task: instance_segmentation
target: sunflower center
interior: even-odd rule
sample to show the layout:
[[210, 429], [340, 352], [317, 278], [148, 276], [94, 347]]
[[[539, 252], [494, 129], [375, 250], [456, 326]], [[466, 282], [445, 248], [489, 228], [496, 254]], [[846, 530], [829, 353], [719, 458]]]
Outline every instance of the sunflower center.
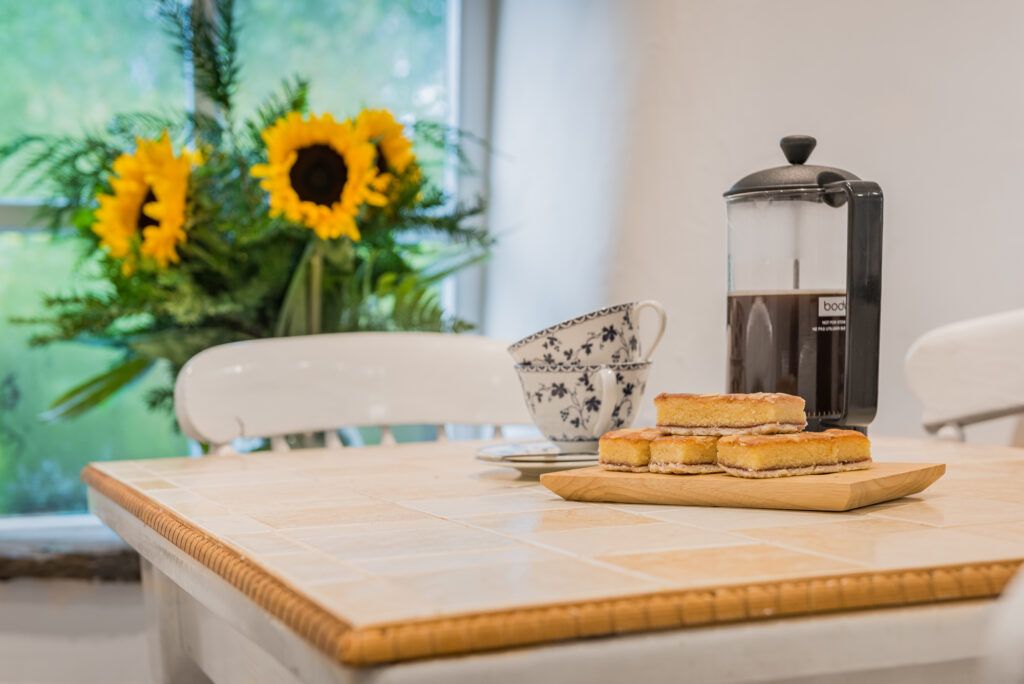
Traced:
[[380, 145], [376, 145], [376, 165], [378, 174], [382, 175], [388, 173], [389, 171], [382, 149]]
[[300, 200], [322, 205], [329, 206], [340, 200], [349, 172], [342, 156], [329, 145], [315, 144], [298, 150], [296, 160], [289, 173], [290, 183]]
[[145, 197], [140, 205], [136, 222], [137, 228], [140, 230], [150, 226], [154, 226], [159, 224], [159, 222], [144, 213], [144, 206], [149, 203], [157, 201], [152, 188], [149, 188]]

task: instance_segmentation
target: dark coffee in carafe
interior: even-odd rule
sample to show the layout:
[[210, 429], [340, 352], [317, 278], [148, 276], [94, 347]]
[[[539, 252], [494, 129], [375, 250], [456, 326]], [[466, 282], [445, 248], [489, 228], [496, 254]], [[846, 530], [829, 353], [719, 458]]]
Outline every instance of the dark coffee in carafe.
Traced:
[[781, 292], [735, 292], [728, 295], [728, 388], [733, 393], [778, 392], [797, 395], [805, 399], [809, 426], [813, 429], [820, 420], [834, 419], [841, 414], [843, 405], [846, 337], [846, 297], [843, 291], [798, 291]]

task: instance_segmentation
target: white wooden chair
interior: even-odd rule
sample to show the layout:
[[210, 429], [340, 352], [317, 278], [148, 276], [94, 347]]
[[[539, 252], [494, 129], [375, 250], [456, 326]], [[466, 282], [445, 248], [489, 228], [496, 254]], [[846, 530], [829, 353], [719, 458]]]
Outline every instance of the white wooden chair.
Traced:
[[343, 427], [382, 426], [382, 443], [394, 443], [390, 426], [413, 424], [437, 425], [437, 439], [446, 439], [445, 424], [494, 425], [498, 436], [502, 425], [523, 425], [531, 423], [506, 342], [478, 336], [425, 333], [341, 333], [247, 341], [214, 347], [197, 354], [183, 368], [175, 384], [175, 406], [180, 427], [189, 438], [209, 444], [211, 453], [231, 453], [231, 442], [237, 438], [268, 437], [274, 450], [288, 450], [285, 435], [323, 433], [327, 448], [342, 448], [337, 430]]
[[924, 334], [909, 349], [904, 363], [908, 385], [923, 404], [923, 424], [926, 430], [943, 438], [964, 441], [963, 426], [1024, 412], [1024, 309], [972, 319], [941, 327]]
[[983, 681], [989, 684], [1024, 684], [1024, 574], [1019, 572], [997, 601], [986, 634], [986, 650], [983, 665]]
[[[909, 386], [923, 404], [923, 424], [926, 430], [942, 438], [963, 441], [963, 426], [1024, 412], [1024, 309], [968, 320], [940, 327], [925, 334], [912, 345], [906, 356], [905, 369]], [[986, 650], [978, 680], [991, 684], [1024, 684], [1024, 576], [1018, 575], [994, 606], [985, 641]]]

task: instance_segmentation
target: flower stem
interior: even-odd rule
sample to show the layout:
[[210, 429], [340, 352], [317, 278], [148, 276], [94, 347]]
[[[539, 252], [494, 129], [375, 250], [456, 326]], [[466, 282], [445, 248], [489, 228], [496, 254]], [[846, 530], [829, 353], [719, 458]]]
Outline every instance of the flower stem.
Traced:
[[322, 299], [323, 277], [323, 252], [321, 244], [317, 242], [314, 246], [310, 261], [309, 275], [310, 279], [309, 294], [309, 334], [319, 334], [322, 330]]
[[275, 337], [304, 334], [308, 334], [308, 313], [310, 296], [308, 292], [303, 290], [310, 284], [308, 272], [315, 242], [309, 241], [293, 271], [275, 324], [274, 333]]

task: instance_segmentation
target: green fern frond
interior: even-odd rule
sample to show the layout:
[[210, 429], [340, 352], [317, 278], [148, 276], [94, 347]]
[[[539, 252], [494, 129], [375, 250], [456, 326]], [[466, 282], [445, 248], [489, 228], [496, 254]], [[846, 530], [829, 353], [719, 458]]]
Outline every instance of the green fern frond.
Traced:
[[[413, 126], [414, 139], [417, 143], [421, 143], [455, 156], [459, 173], [464, 174], [474, 174], [475, 170], [465, 151], [465, 144], [469, 143], [480, 147], [489, 154], [494, 154], [494, 150], [488, 141], [470, 132], [438, 122], [430, 121], [416, 121]], [[438, 160], [437, 164], [443, 164], [444, 160]]]
[[[233, 112], [233, 98], [237, 91], [240, 72], [240, 67], [237, 57], [238, 44], [233, 0], [220, 0], [198, 1], [187, 4], [179, 0], [160, 0], [159, 13], [166, 31], [173, 39], [176, 52], [192, 63], [194, 84], [198, 93], [216, 106], [220, 115], [230, 122]], [[212, 134], [219, 133], [217, 129], [206, 129], [198, 119], [195, 126], [198, 130]]]
[[183, 123], [186, 119], [184, 113], [175, 113], [161, 114], [150, 112], [129, 112], [115, 115], [106, 125], [105, 130], [111, 136], [133, 145], [136, 138], [151, 139], [159, 138], [165, 130], [175, 141], [180, 141], [186, 133]]
[[173, 387], [168, 386], [151, 389], [145, 396], [145, 402], [148, 409], [152, 411], [158, 411], [172, 414], [174, 409], [174, 392]]
[[375, 304], [379, 307], [382, 323], [378, 329], [398, 331], [447, 332], [459, 332], [471, 329], [473, 325], [447, 314], [441, 303], [435, 280], [413, 273], [399, 278], [393, 273], [386, 273], [379, 278], [374, 293]]
[[255, 114], [245, 122], [244, 126], [249, 137], [249, 143], [254, 147], [260, 147], [262, 143], [261, 133], [265, 129], [284, 116], [293, 111], [304, 113], [308, 112], [308, 97], [310, 84], [309, 80], [297, 75], [283, 80], [279, 92], [270, 94], [259, 106]]

